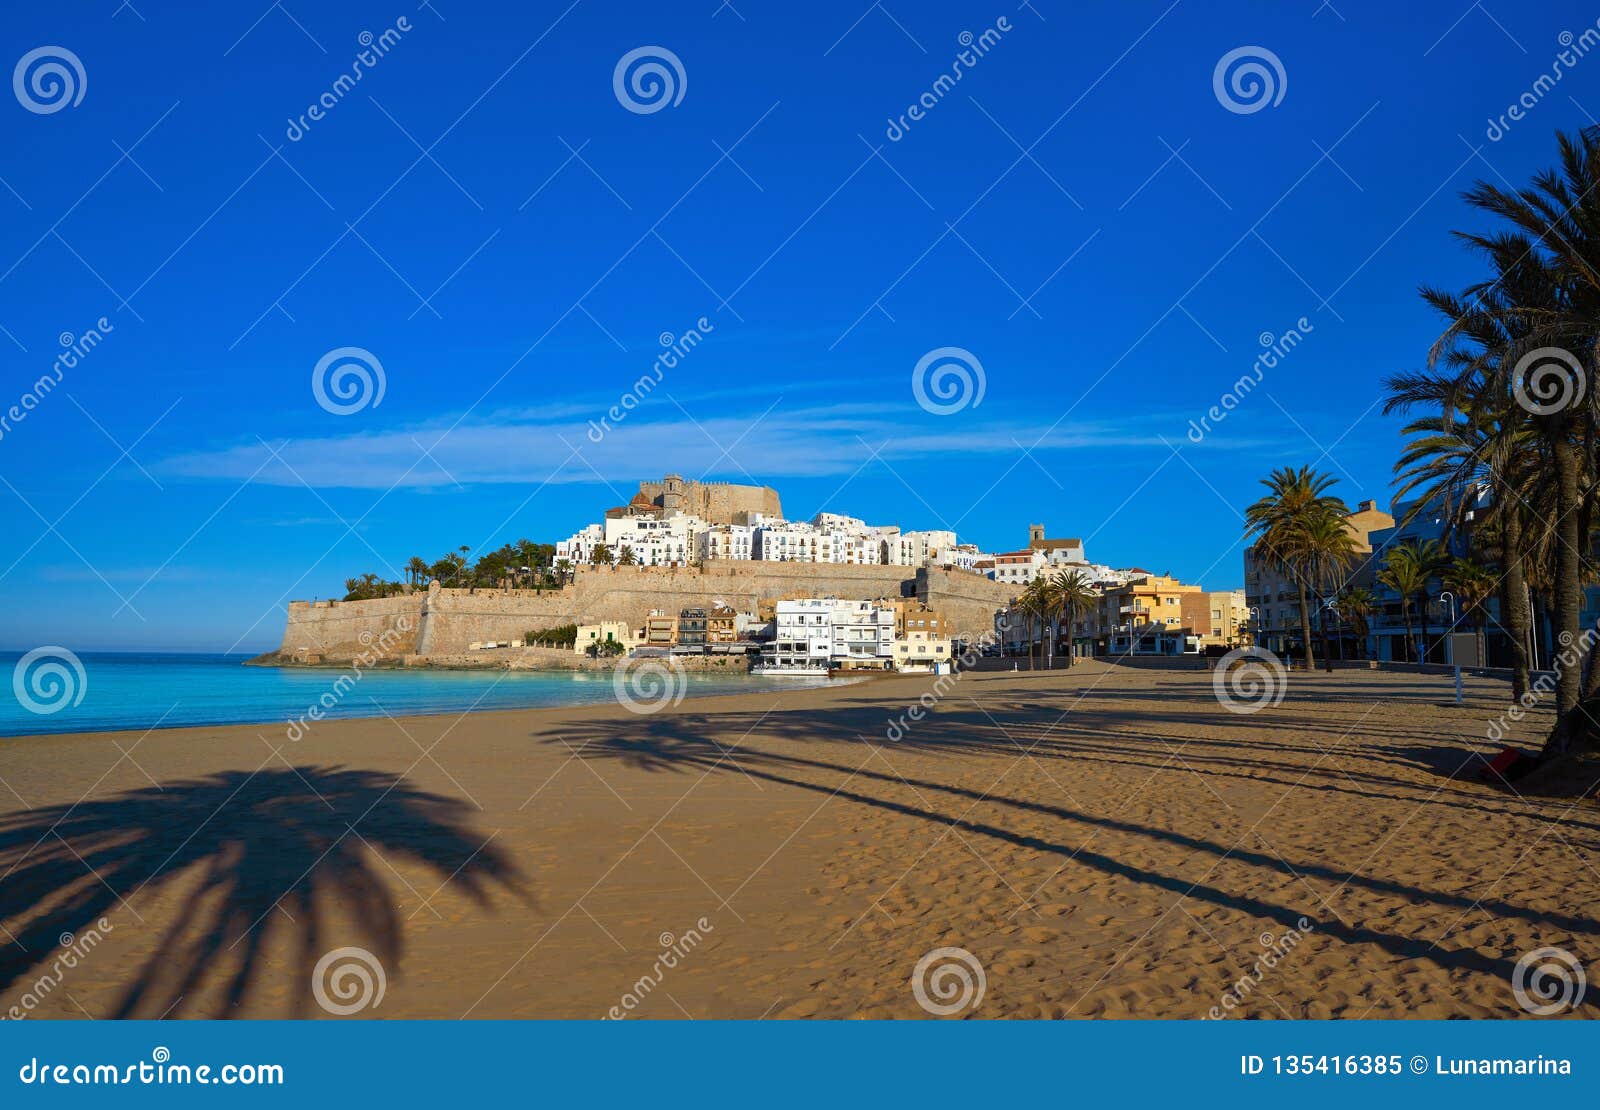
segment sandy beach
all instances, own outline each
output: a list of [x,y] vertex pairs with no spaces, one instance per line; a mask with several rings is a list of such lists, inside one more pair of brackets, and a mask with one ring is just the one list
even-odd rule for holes
[[[903,676],[821,690],[694,699],[647,716],[612,707],[326,722],[291,744],[280,725],[24,738],[0,743],[0,1012],[37,1017],[329,1017],[314,985],[316,964],[335,949],[362,948],[381,966],[383,990],[358,1011],[372,1018],[926,1018],[912,983],[919,960],[937,948],[962,948],[981,966],[982,995],[959,1007],[960,1017],[1362,1018],[1520,1017],[1511,972],[1522,954],[1551,945],[1597,960],[1600,817],[1593,802],[1526,798],[1458,776],[1504,708],[1504,684],[1469,679],[1466,707],[1453,706],[1449,679],[1382,672],[1293,673],[1282,704],[1243,716],[1219,706],[1206,672],[1082,665],[1069,671],[967,674],[895,743],[885,733],[935,680]],[[1510,727],[1510,742],[1535,743],[1551,722],[1541,711]]]

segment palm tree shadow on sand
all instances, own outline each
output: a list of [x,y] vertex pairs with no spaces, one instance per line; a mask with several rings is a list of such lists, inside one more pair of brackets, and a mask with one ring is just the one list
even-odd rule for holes
[[50,961],[62,934],[78,934],[106,916],[141,930],[159,928],[139,921],[158,895],[183,899],[151,951],[130,978],[112,1017],[181,1016],[201,996],[223,1000],[213,1016],[233,1016],[248,1002],[272,947],[286,941],[293,953],[290,1009],[298,1017],[310,1010],[312,969],[325,951],[348,944],[368,948],[392,976],[400,969],[404,923],[389,891],[399,867],[420,866],[438,874],[420,896],[451,883],[484,907],[497,887],[531,902],[520,873],[508,855],[468,825],[469,807],[459,799],[419,790],[399,775],[337,767],[303,766],[246,773],[232,771],[65,806],[44,807],[0,817],[0,923],[10,935],[0,952],[0,997],[36,966]]

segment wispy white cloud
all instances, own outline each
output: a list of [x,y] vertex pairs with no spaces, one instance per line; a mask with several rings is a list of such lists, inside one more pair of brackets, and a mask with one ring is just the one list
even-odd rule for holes
[[972,409],[947,417],[931,417],[902,405],[859,402],[756,409],[737,416],[700,414],[694,400],[657,393],[642,407],[604,424],[599,411],[572,405],[500,412],[455,424],[442,420],[380,430],[275,442],[270,449],[259,441],[180,454],[160,462],[158,471],[177,476],[323,488],[420,488],[478,483],[613,483],[621,491],[643,476],[673,469],[689,475],[748,476],[761,480],[850,474],[874,450],[885,461],[1015,455],[1020,444],[1034,453],[1150,450],[1167,452],[1169,443],[1186,451],[1225,449],[1265,452],[1281,445],[1278,441],[1211,436],[1198,446],[1184,440],[1185,418],[1136,412],[1124,420],[1048,423],[992,418]]

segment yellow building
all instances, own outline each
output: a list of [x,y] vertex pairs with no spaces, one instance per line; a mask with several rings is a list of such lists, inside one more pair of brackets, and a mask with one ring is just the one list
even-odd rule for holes
[[589,647],[597,643],[614,642],[621,644],[625,650],[629,649],[635,644],[627,623],[616,621],[604,621],[596,624],[578,625],[574,646],[574,653],[582,655],[587,653]]
[[1249,611],[1245,599],[1245,590],[1206,591],[1181,594],[1182,624],[1200,639],[1202,646],[1234,647],[1249,641]]
[[953,651],[950,625],[942,611],[928,608],[914,598],[897,598],[877,601],[878,608],[892,609],[895,615],[894,665],[897,670],[942,670],[949,666]]
[[675,614],[666,613],[660,610],[653,610],[646,616],[640,639],[643,645],[651,647],[670,647],[678,643],[679,617]]
[[894,664],[897,671],[937,670],[942,671],[949,667],[952,653],[952,641],[946,636],[936,634],[924,629],[913,628],[902,635],[897,635],[894,644]]
[[734,608],[727,606],[717,606],[706,611],[706,643],[734,643],[738,638],[736,627],[737,612]]
[[[1254,643],[1276,652],[1286,653],[1303,641],[1296,584],[1272,561],[1260,557],[1253,546],[1244,550],[1246,604],[1249,610],[1249,633]],[[1369,538],[1372,532],[1395,527],[1394,516],[1377,508],[1376,500],[1365,500],[1345,518],[1346,527],[1354,539],[1356,556],[1346,575],[1345,587],[1371,587],[1376,569],[1370,557],[1373,549]],[[1317,626],[1324,599],[1308,595],[1314,638],[1321,631]]]

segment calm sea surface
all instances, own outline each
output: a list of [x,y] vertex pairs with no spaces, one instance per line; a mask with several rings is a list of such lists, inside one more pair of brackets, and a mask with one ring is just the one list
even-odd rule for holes
[[[82,679],[67,665],[41,673],[53,660],[40,658],[24,671],[19,669],[22,653],[0,651],[0,737],[34,734],[290,721],[304,716],[346,671],[242,666],[245,655],[80,653]],[[617,703],[610,673],[376,670],[365,672],[324,714],[332,719],[499,709]],[[829,680],[685,673],[686,697],[827,685]],[[29,701],[41,708],[61,707],[49,713],[30,710]]]

